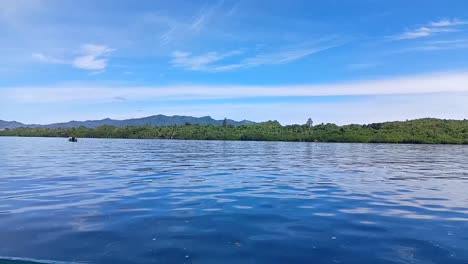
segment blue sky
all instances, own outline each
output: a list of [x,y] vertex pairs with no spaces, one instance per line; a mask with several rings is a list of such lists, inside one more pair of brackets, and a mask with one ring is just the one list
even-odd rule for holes
[[463,0],[387,1],[366,0],[332,1],[261,1],[234,0],[216,1],[139,1],[1,0],[0,8],[0,119],[36,123],[105,118],[109,117],[121,119],[156,114],[225,117],[258,121],[275,119],[285,124],[302,123],[310,116],[316,122],[361,123],[429,117],[468,119],[468,2]]

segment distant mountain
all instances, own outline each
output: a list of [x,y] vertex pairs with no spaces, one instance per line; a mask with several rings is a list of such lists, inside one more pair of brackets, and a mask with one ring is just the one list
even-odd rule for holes
[[0,129],[4,129],[7,128],[12,129],[20,127],[23,127],[28,126],[22,123],[14,121],[6,121],[0,120]]
[[[20,127],[35,127],[58,128],[69,128],[83,126],[93,128],[104,125],[109,125],[121,127],[122,126],[139,126],[146,125],[157,126],[178,125],[182,125],[187,123],[194,124],[203,124],[222,125],[224,121],[222,120],[216,120],[208,116],[201,117],[183,116],[174,115],[176,116],[155,115],[153,116],[122,120],[116,120],[107,118],[101,120],[71,121],[63,123],[56,123],[44,125],[30,124],[25,124],[14,121],[6,121],[0,120],[0,129],[4,129],[7,128],[12,129]],[[253,124],[254,122],[246,120],[238,121],[227,119],[227,124],[232,125],[240,125]]]

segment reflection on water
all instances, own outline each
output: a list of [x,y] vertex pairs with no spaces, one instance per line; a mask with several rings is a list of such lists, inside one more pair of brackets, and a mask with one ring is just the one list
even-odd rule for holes
[[468,146],[303,143],[85,139],[73,144],[58,138],[0,138],[0,255],[5,256],[70,262],[105,263],[378,263],[468,263]]

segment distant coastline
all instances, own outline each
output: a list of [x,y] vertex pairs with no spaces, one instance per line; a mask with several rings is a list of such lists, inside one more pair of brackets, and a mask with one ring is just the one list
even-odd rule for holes
[[200,140],[238,140],[259,141],[322,142],[371,143],[403,143],[426,144],[468,144],[468,120],[448,120],[429,118],[397,122],[376,123],[365,125],[347,125],[339,126],[331,123],[314,125],[310,119],[306,125],[291,125],[283,126],[275,121],[270,121],[245,125],[233,125],[225,123],[220,125],[202,124],[191,124],[163,126],[128,126],[120,127],[105,125],[94,128],[88,128],[83,126],[75,128],[40,128],[23,127],[12,129],[5,129],[0,132],[0,136],[51,137],[64,137],[75,136],[79,138],[116,138],[139,139],[165,139]]
[[35,128],[70,128],[83,126],[89,128],[96,128],[100,126],[107,125],[118,127],[131,126],[162,126],[183,125],[187,123],[205,125],[220,125],[224,124],[233,125],[243,125],[254,124],[254,122],[247,120],[236,121],[231,119],[217,120],[209,116],[205,116],[199,117],[178,115],[168,116],[159,114],[150,116],[137,118],[126,119],[120,120],[107,118],[98,120],[72,121],[58,123],[44,124],[27,124],[16,121],[10,121],[0,120],[0,129],[8,128],[13,129],[22,127]]

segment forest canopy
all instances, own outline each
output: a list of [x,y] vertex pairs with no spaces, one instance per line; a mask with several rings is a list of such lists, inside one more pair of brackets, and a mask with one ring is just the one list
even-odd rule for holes
[[73,128],[26,128],[6,129],[0,132],[0,136],[64,137],[74,136],[81,138],[120,138],[143,139],[176,139],[199,140],[243,140],[266,141],[296,141],[319,142],[351,142],[374,143],[418,143],[441,144],[468,144],[468,120],[447,120],[427,118],[407,121],[376,123],[365,125],[352,124],[340,126],[331,123],[313,125],[311,118],[303,125],[290,125],[282,126],[278,121],[270,121],[246,125],[235,126],[224,123],[220,125],[196,125],[192,124],[165,126],[133,126],[117,127],[105,125],[94,128],[81,127]]

